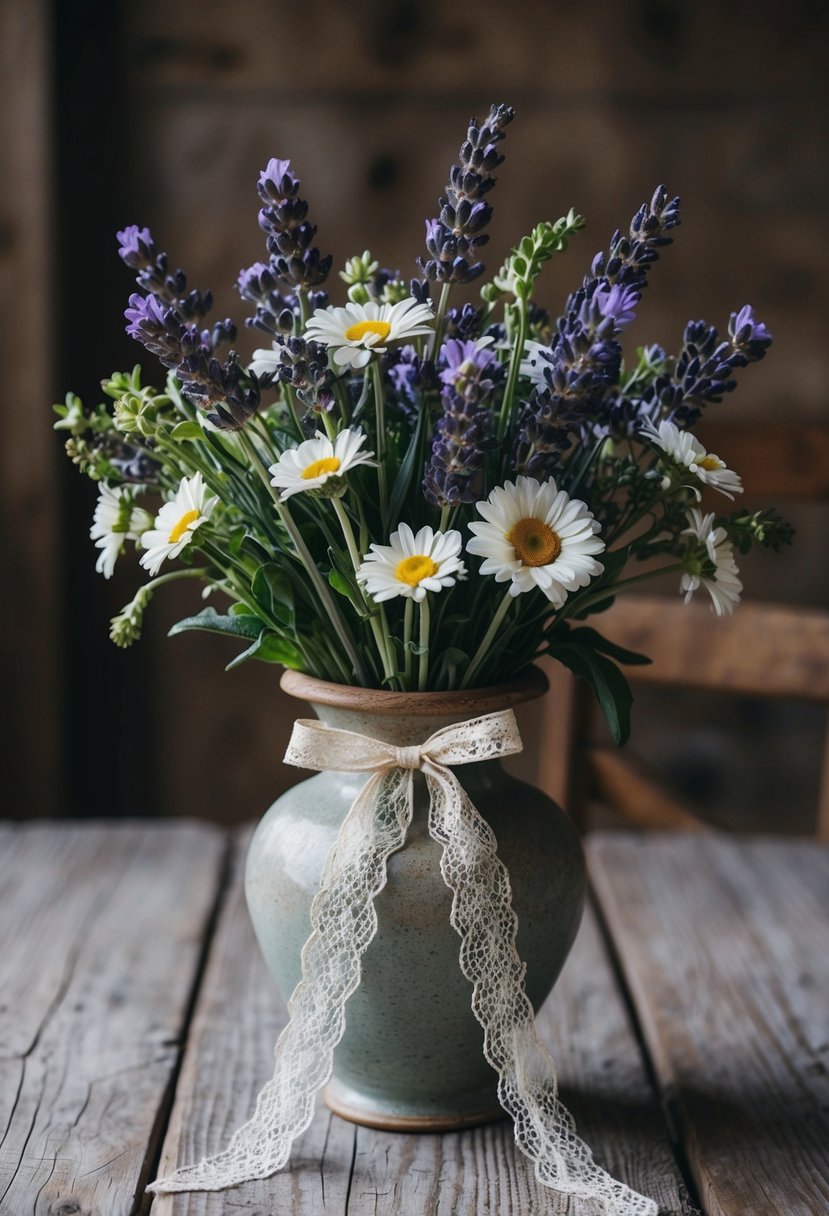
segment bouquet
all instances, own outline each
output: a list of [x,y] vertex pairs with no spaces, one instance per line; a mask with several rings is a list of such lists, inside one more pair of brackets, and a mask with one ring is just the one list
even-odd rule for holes
[[156,591],[173,580],[195,579],[211,603],[174,625],[171,634],[196,629],[227,635],[241,646],[229,667],[257,658],[342,683],[402,690],[474,688],[516,678],[541,655],[552,655],[591,685],[618,741],[628,735],[630,691],[618,664],[648,661],[618,647],[585,619],[607,608],[617,594],[648,579],[671,574],[686,598],[705,592],[718,615],[732,612],[742,593],[735,552],[779,548],[792,530],[773,510],[720,512],[715,505],[741,493],[740,477],[692,434],[703,411],[735,388],[737,370],[764,357],[772,337],[748,305],[730,314],[726,337],[705,321],[688,322],[675,355],[651,344],[623,360],[621,341],[663,248],[680,222],[679,203],[661,186],[599,253],[555,320],[537,297],[545,268],[585,225],[576,211],[532,229],[488,280],[481,257],[492,213],[490,199],[513,109],[495,104],[484,122],[471,121],[411,282],[366,251],[348,260],[328,296],[332,259],[321,252],[291,162],[273,158],[257,180],[268,259],[240,272],[237,288],[264,343],[246,364],[232,347],[237,331],[230,319],[209,322],[211,294],[191,287],[144,227],[130,226],[118,234],[120,256],[138,280],[126,310],[127,331],[168,369],[163,388],[145,383],[140,366],[103,381],[107,403],[88,411],[72,392],[56,409],[71,459],[100,486],[90,535],[98,549],[97,570],[107,578],[130,541],[148,578],[110,626],[112,641],[126,647],[139,637],[146,608]]

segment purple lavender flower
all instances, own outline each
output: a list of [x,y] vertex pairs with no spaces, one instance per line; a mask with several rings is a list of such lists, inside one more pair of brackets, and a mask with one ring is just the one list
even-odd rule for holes
[[[745,305],[736,313],[731,313],[728,329],[734,351],[732,358],[732,366],[743,366],[762,358],[772,343],[772,335],[764,324],[756,320],[753,309],[750,305]],[[743,362],[738,362],[738,356],[742,356]]]
[[211,310],[213,301],[211,292],[202,293],[197,290],[188,291],[186,275],[180,268],[173,273],[169,272],[167,254],[157,250],[150,229],[131,225],[116,234],[119,244],[119,254],[127,266],[136,271],[137,284],[147,292],[175,307],[184,320],[199,321]]
[[[646,284],[649,269],[659,257],[658,250],[672,243],[672,237],[666,236],[669,231],[680,224],[679,197],[669,200],[666,188],[661,184],[655,191],[651,201],[642,205],[632,219],[628,236],[623,236],[618,229],[611,239],[609,251],[597,254],[591,268],[592,278],[605,280],[608,285],[619,284],[640,292]],[[589,277],[583,286],[589,285]]]
[[475,337],[479,334],[482,310],[469,303],[465,303],[460,307],[454,307],[449,309],[446,314],[444,331],[447,337],[465,340]]
[[477,379],[481,395],[488,394],[492,389],[501,369],[498,359],[488,345],[479,344],[476,340],[466,340],[450,339],[444,343],[439,356],[439,379],[442,384],[463,391],[470,378]]
[[618,402],[615,411],[615,419],[622,424],[631,417],[646,417],[655,422],[666,418],[685,430],[693,427],[707,404],[718,402],[736,387],[735,370],[762,359],[772,343],[772,336],[764,323],[756,321],[752,308],[746,306],[738,312],[731,314],[728,330],[730,341],[720,341],[716,327],[703,321],[693,321],[686,324],[681,352],[664,373],[656,378],[639,399]]
[[414,420],[420,407],[418,390],[422,383],[423,363],[418,355],[415,347],[409,344],[392,348],[386,356],[386,373],[390,387],[388,398],[388,404],[391,411],[409,420]]
[[308,203],[298,197],[299,180],[291,169],[289,161],[272,158],[258,180],[257,190],[264,204],[259,213],[259,223],[267,238],[267,247],[270,254],[270,267],[277,284],[291,291],[299,289],[307,291],[320,285],[327,277],[332,264],[332,256],[323,257],[312,243],[317,229],[307,221]]
[[481,127],[475,118],[470,121],[467,137],[459,152],[459,164],[452,166],[446,193],[439,198],[440,216],[426,222],[426,245],[429,257],[417,261],[428,281],[446,283],[468,283],[479,277],[485,269],[483,262],[477,260],[479,249],[490,239],[483,231],[492,216],[492,209],[485,197],[496,183],[491,173],[504,161],[497,146],[505,137],[504,129],[514,118],[514,110],[508,105],[493,105],[485,123]]
[[487,402],[496,384],[504,378],[504,370],[490,350],[471,341],[465,342],[453,339],[445,343],[441,355],[441,372],[443,413],[437,424],[430,460],[424,471],[423,491],[428,503],[439,508],[477,501],[482,492],[485,451],[490,441],[492,414]]
[[239,429],[259,407],[260,394],[257,380],[244,372],[234,351],[230,351],[223,362],[215,353],[220,346],[235,339],[236,328],[230,319],[216,322],[211,329],[200,329],[199,324],[212,305],[211,294],[187,290],[186,276],[181,269],[169,275],[167,255],[157,250],[149,229],[130,226],[118,234],[120,256],[137,274],[137,282],[148,294],[132,293],[125,313],[128,333],[159,358],[181,381],[184,394],[198,406],[209,411],[208,416],[221,429]]
[[538,348],[533,354],[535,390],[520,410],[515,445],[515,470],[543,479],[551,475],[563,451],[567,450],[574,434],[609,429],[616,404],[614,391],[620,378],[622,353],[619,337],[623,328],[632,320],[651,266],[659,257],[658,250],[673,241],[667,233],[680,222],[678,198],[669,201],[665,186],[659,186],[649,203],[643,204],[632,219],[628,237],[615,231],[608,251],[597,254],[581,286],[568,297],[563,316],[558,320],[549,348]]
[[292,387],[297,398],[307,411],[302,421],[309,431],[317,430],[322,413],[330,413],[336,408],[336,398],[333,391],[334,376],[329,368],[326,348],[318,343],[295,337],[287,337],[279,342],[280,361],[277,368],[277,375],[282,382]]

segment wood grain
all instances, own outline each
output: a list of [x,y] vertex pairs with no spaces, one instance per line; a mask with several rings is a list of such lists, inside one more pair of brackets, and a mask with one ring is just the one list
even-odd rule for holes
[[603,630],[614,642],[652,657],[652,665],[624,669],[630,681],[684,686],[829,704],[829,612],[781,605],[744,603],[732,617],[714,618],[708,603],[699,598],[686,606],[679,597],[620,595],[602,620]]
[[15,711],[6,715],[2,747],[9,760],[0,767],[0,798],[7,814],[22,818],[59,815],[62,761],[58,721],[60,695],[57,594],[57,514],[55,465],[59,447],[51,431],[53,390],[51,152],[49,62],[51,43],[49,5],[43,0],[9,0],[0,6],[0,109],[9,118],[0,125],[0,162],[4,186],[0,193],[0,328],[5,352],[2,403],[3,442],[0,446],[0,556],[5,590],[0,599],[0,665],[5,683],[4,699]]
[[829,1210],[829,876],[829,850],[808,842],[727,839],[710,836],[645,837],[598,835],[589,842],[590,867],[603,912],[612,933],[665,1104],[709,1216],[815,1216]]
[[179,1058],[190,998],[219,881],[225,843],[214,830],[193,824],[137,825],[118,826],[36,825],[25,828],[0,827],[0,1130],[0,1215],[127,1216],[146,1180],[148,1158],[156,1149],[169,1088]]
[[595,746],[587,747],[579,760],[586,767],[590,793],[601,802],[619,811],[631,823],[641,828],[656,829],[705,830],[705,826],[688,803],[678,795],[639,756],[612,746]]
[[[515,1151],[508,1121],[453,1134],[420,1136],[386,1133],[348,1124],[319,1105],[309,1131],[297,1141],[288,1168],[267,1180],[249,1183],[223,1193],[157,1196],[151,1216],[219,1216],[223,1213],[291,1212],[293,1216],[346,1216],[539,1216],[573,1211],[564,1200],[536,1184],[527,1161]],[[592,916],[588,915],[558,988],[540,1023],[557,1056],[562,1088],[580,1125],[601,1160],[631,1183],[660,1199],[666,1213],[691,1213],[619,993]],[[286,1016],[253,939],[242,894],[240,853],[197,1005],[160,1166],[161,1173],[219,1150],[252,1110],[257,1092],[272,1073],[272,1046]]]

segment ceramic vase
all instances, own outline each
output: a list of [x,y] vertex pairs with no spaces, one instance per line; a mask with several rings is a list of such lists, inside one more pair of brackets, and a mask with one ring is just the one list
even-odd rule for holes
[[[472,989],[459,968],[459,938],[450,925],[451,896],[440,874],[441,847],[427,835],[428,795],[424,778],[416,772],[414,817],[404,847],[389,859],[387,884],[375,901],[379,930],[363,956],[360,986],[347,1003],[345,1034],[335,1052],[333,1075],[323,1095],[329,1107],[347,1119],[374,1127],[404,1130],[446,1130],[499,1117],[495,1074],[483,1057],[483,1033],[471,1010]],[[509,870],[518,922],[518,950],[527,967],[526,990],[536,1010],[550,992],[574,940],[582,912],[585,878],[581,845],[568,817],[549,797],[505,772],[498,760],[459,766],[454,771],[477,809],[495,831],[499,855]],[[366,775],[325,771],[310,777],[284,793],[265,814],[252,839],[247,860],[246,894],[253,925],[267,965],[286,999],[300,978],[300,953],[310,930],[309,912],[329,849]],[[534,699],[546,690],[546,677],[535,669],[525,679],[495,688],[443,693],[397,693],[331,684],[289,671],[282,678],[283,689],[310,704],[322,722],[401,746],[420,744],[439,728]]]

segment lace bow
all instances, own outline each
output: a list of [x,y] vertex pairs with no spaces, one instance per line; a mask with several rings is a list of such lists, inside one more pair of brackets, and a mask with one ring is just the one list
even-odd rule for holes
[[[378,930],[374,899],[386,882],[388,857],[403,846],[413,813],[413,773],[422,771],[429,790],[429,834],[442,846],[441,873],[453,896],[451,922],[460,937],[460,968],[473,987],[472,1009],[484,1032],[484,1055],[498,1075],[498,1100],[513,1120],[517,1146],[533,1161],[537,1181],[564,1193],[600,1201],[611,1216],[656,1216],[657,1204],[617,1181],[595,1163],[590,1149],[576,1134],[573,1119],[558,1100],[554,1063],[536,1033],[533,1010],[524,988],[524,968],[516,949],[517,926],[508,872],[498,856],[495,835],[469,799],[450,767],[517,753],[522,745],[512,710],[504,710],[438,730],[420,746],[397,747],[354,732],[335,729],[314,720],[297,720],[284,761],[306,769],[370,773],[368,780],[347,813],[329,855],[310,913],[312,931],[302,950],[302,977],[288,1003],[289,1021],[275,1045],[275,1073],[259,1094],[253,1117],[235,1133],[225,1151],[156,1181],[147,1189],[158,1192],[217,1190],[272,1174],[287,1164],[293,1140],[311,1124],[317,1092],[332,1075],[334,1051],[345,1030],[345,1005],[360,982],[360,959]],[[464,880],[470,871],[477,876],[474,884]]]

